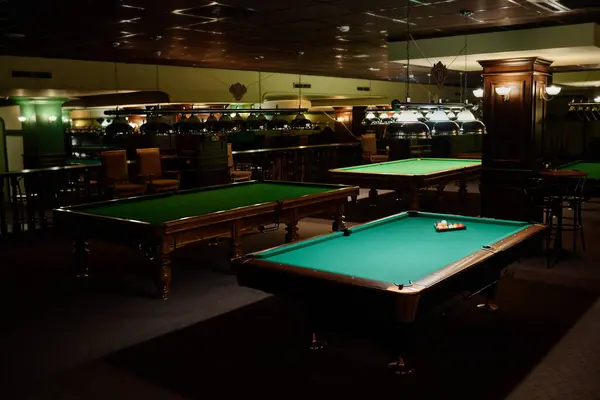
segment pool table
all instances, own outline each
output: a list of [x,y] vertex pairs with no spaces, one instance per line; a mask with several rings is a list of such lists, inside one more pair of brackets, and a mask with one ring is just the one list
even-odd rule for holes
[[286,224],[286,242],[298,240],[298,221],[307,216],[328,212],[334,216],[333,230],[345,229],[343,212],[347,199],[358,194],[358,187],[335,185],[270,181],[250,181],[179,192],[99,202],[61,208],[54,210],[53,225],[56,231],[73,239],[78,276],[88,276],[87,256],[89,252],[89,240],[94,239],[132,246],[141,249],[156,268],[159,293],[164,300],[168,297],[171,278],[170,255],[175,249],[207,239],[228,236],[231,240],[232,258],[243,256],[240,239],[244,232],[273,224],[277,226],[280,222]]
[[[234,261],[237,278],[240,285],[275,294],[294,297],[314,306],[310,313],[328,308],[329,316],[347,313],[354,319],[361,313],[382,313],[385,320],[396,326],[412,326],[419,316],[464,292],[484,294],[493,301],[495,284],[499,281],[504,268],[526,253],[536,237],[541,237],[546,228],[541,224],[409,211],[337,232],[250,254]],[[434,223],[441,220],[465,224],[466,229],[448,232],[436,232]]]
[[427,187],[436,186],[440,195],[442,194],[445,186],[452,182],[457,182],[459,186],[459,192],[462,198],[466,193],[466,182],[477,177],[481,174],[481,160],[472,159],[420,158],[413,158],[401,160],[348,167],[330,170],[330,177],[332,182],[342,184],[354,185],[370,189],[369,197],[374,205],[377,195],[377,189],[395,190],[401,198],[405,199],[412,210],[420,210],[419,190]]

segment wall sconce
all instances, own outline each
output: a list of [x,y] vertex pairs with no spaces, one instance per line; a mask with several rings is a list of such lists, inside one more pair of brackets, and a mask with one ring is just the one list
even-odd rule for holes
[[57,116],[53,115],[49,115],[51,116],[48,116],[48,121],[49,123],[53,123],[57,120]]
[[23,123],[26,122],[27,122],[27,117],[23,116],[19,116],[18,119],[19,121]]
[[496,87],[495,90],[496,94],[503,97],[503,99],[505,102],[509,101],[511,89],[511,87],[503,86],[499,86],[501,87]]
[[340,116],[341,117],[337,117],[336,120],[338,122],[342,122],[343,124],[344,120],[344,117]]
[[543,100],[548,101],[552,100],[553,96],[557,95],[561,92],[562,88],[554,85],[548,86],[543,85],[541,88],[540,93],[540,99]]
[[478,89],[473,90],[473,95],[477,98],[483,98],[484,94],[484,90],[482,88],[478,88]]

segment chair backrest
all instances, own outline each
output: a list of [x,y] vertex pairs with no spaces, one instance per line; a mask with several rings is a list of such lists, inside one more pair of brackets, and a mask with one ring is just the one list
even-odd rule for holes
[[361,135],[361,144],[363,153],[367,152],[375,154],[377,153],[377,148],[376,135],[374,134],[365,134]]
[[227,147],[228,167],[233,169],[234,165],[232,150],[232,143],[228,143],[227,146]]
[[128,181],[128,174],[126,150],[112,150],[100,153],[102,172],[101,178],[108,184],[116,182],[121,182]]
[[162,176],[162,168],[161,163],[160,152],[158,148],[147,148],[143,149],[136,149],[139,172],[142,175],[150,175],[159,177]]

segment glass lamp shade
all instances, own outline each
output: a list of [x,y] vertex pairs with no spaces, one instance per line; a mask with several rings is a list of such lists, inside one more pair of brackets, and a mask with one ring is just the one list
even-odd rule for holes
[[225,113],[224,112],[219,119],[217,126],[219,130],[224,131],[231,131],[234,127],[233,119],[232,118],[230,114]]
[[454,120],[456,120],[457,116],[456,115],[453,111],[449,110],[448,110],[446,114],[451,121]]
[[443,122],[450,121],[450,120],[447,114],[442,110],[439,109],[434,111],[428,119],[433,122]]
[[410,122],[418,122],[418,118],[413,111],[407,110],[403,110],[397,119],[397,122],[405,122],[403,123]]
[[204,130],[205,129],[205,125],[204,124],[197,115],[191,115],[185,122],[180,125],[180,130],[183,132],[200,132]]
[[501,86],[500,87],[496,87],[495,90],[496,93],[501,96],[507,96],[509,95],[511,91],[511,87]]
[[234,124],[237,128],[242,129],[244,125],[244,120],[240,113],[237,113],[233,116],[232,120]]
[[281,114],[275,114],[272,119],[272,120],[267,122],[267,125],[268,129],[272,129],[276,130],[285,129],[288,124],[287,122]]
[[377,125],[381,123],[381,121],[379,118],[375,117],[373,118],[366,118],[362,120],[361,124],[364,125]]
[[484,94],[484,90],[480,88],[473,90],[473,95],[477,98],[483,98]]
[[113,136],[132,133],[134,129],[127,121],[125,117],[121,116],[117,116],[112,123],[105,127],[105,133],[108,135]]
[[147,119],[146,123],[140,128],[144,133],[152,132],[161,133],[166,133],[172,131],[173,127],[171,126],[166,118],[160,115],[156,116],[151,115]]
[[254,113],[250,113],[250,114],[246,119],[246,128],[249,130],[256,130],[260,129],[260,122],[257,117]]
[[486,134],[486,128],[484,124],[480,121],[476,120],[472,121],[469,121],[463,122],[461,126],[462,134]]
[[306,118],[302,112],[299,112],[294,119],[293,119],[291,124],[293,128],[298,129],[307,129],[311,127],[312,125],[311,121]]
[[430,138],[430,131],[427,125],[423,123],[417,121],[415,122],[397,122],[387,125],[383,135],[384,139],[396,140],[401,139],[425,139]]
[[205,126],[207,130],[212,131],[218,128],[218,122],[219,122],[212,112],[205,122]]
[[417,110],[413,110],[414,115],[416,116],[419,121],[423,121],[426,120],[425,116],[420,112],[422,111]]
[[457,114],[457,120],[458,122],[462,122],[475,121],[476,119],[472,112],[468,109],[464,109]]
[[375,119],[377,118],[375,114],[371,111],[369,112],[368,112],[365,118],[366,119]]
[[561,92],[562,88],[558,86],[552,85],[545,88],[545,91],[548,95],[553,96],[557,95]]
[[400,118],[400,114],[397,112],[395,112],[392,116],[392,117],[394,120],[398,120]]
[[441,121],[435,123],[433,131],[434,136],[452,136],[460,134],[460,129],[459,125],[455,122],[451,121]]

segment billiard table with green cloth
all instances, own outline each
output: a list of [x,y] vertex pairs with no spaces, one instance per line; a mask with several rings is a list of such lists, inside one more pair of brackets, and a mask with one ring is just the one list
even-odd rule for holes
[[[533,238],[544,232],[545,226],[520,222],[410,211],[333,233],[251,254],[235,261],[238,281],[241,285],[276,294],[289,294],[307,298],[339,299],[342,303],[360,302],[364,306],[374,299],[392,306],[394,319],[400,322],[415,321],[421,300],[432,293],[449,292],[454,295],[465,289],[478,289],[499,279],[501,270],[521,256]],[[436,232],[434,223],[442,220],[452,223],[464,223],[466,230]]]
[[397,190],[399,196],[406,200],[412,210],[420,210],[419,190],[432,186],[437,186],[439,195],[443,192],[445,186],[452,182],[457,182],[460,188],[459,192],[462,198],[466,193],[466,184],[468,180],[478,177],[481,171],[481,160],[471,159],[425,158],[408,159],[334,169],[329,171],[331,180],[336,183],[354,185],[370,189],[369,196],[372,202],[376,201],[377,189]]
[[582,171],[587,173],[587,179],[600,180],[600,161],[577,161],[563,165],[558,168],[560,170],[577,170]]
[[54,211],[53,223],[55,231],[73,238],[80,276],[88,276],[86,256],[89,252],[88,240],[94,238],[104,241],[130,245],[141,249],[156,266],[158,273],[157,283],[163,298],[168,297],[171,272],[169,254],[175,249],[207,239],[219,237],[229,237],[232,245],[232,258],[243,256],[240,240],[243,233],[264,226],[286,223],[286,242],[298,240],[298,220],[308,216],[327,212],[334,216],[333,230],[345,228],[343,217],[344,206],[348,199],[358,193],[358,187],[335,185],[270,181],[251,181],[171,193],[100,202],[61,208]]

